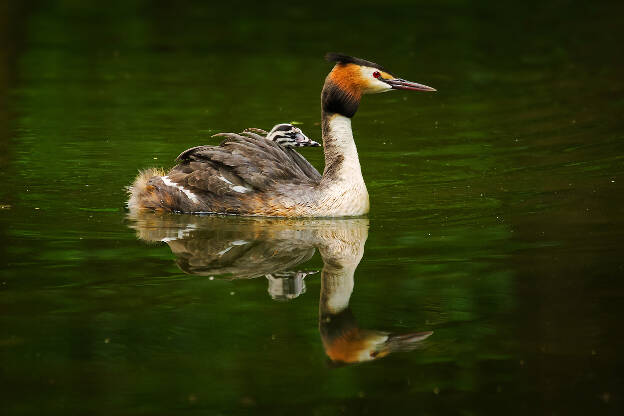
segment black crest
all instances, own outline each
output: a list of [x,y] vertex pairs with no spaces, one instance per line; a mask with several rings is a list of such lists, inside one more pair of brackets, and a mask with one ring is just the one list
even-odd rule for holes
[[362,66],[372,67],[387,72],[382,66],[373,62],[350,56],[342,54],[336,53],[330,53],[325,54],[325,59],[329,62],[334,62],[342,64],[346,64],[350,63]]

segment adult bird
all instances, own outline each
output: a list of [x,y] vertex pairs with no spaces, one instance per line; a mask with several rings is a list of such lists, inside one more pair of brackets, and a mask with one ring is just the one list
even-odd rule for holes
[[151,169],[140,173],[129,188],[128,208],[132,211],[145,210],[193,213],[210,213],[289,217],[334,217],[363,215],[369,212],[369,197],[363,177],[351,127],[351,118],[356,114],[362,95],[385,92],[393,90],[436,91],[431,87],[397,78],[376,63],[341,54],[329,53],[325,59],[336,64],[325,79],[321,95],[322,113],[322,133],[325,161],[323,176],[292,147],[286,147],[260,136],[225,133],[219,135],[228,137],[218,146],[199,146],[184,151],[177,159],[178,164],[167,173]]

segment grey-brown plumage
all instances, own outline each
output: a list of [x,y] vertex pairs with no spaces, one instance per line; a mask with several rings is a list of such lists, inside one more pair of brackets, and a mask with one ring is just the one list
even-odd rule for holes
[[280,201],[293,196],[293,192],[309,190],[317,186],[321,179],[320,173],[294,149],[281,146],[260,136],[256,137],[232,133],[221,133],[214,136],[227,137],[217,146],[199,146],[186,150],[178,156],[176,165],[164,176],[156,175],[147,179],[145,188],[149,191],[142,200],[142,206],[148,209],[177,212],[201,212],[275,216],[282,216],[280,209],[282,205]]
[[196,162],[208,163],[221,172],[227,171],[234,174],[243,181],[258,190],[266,190],[281,179],[303,183],[316,184],[320,181],[321,175],[309,162],[293,149],[284,147],[274,142],[261,138],[247,137],[233,133],[219,133],[212,137],[227,137],[219,146],[200,146],[189,149],[180,154],[175,161],[182,162],[171,171],[178,170],[187,163]]

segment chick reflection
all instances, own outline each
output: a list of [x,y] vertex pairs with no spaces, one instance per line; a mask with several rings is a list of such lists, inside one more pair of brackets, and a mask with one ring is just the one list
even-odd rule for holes
[[269,293],[272,298],[278,300],[289,300],[305,293],[305,278],[315,272],[297,270],[297,266],[310,259],[318,247],[324,264],[321,276],[321,290],[319,306],[319,330],[327,356],[335,363],[347,364],[368,361],[383,357],[393,352],[416,350],[432,332],[415,332],[399,334],[360,328],[348,305],[354,286],[354,273],[362,257],[368,233],[368,219],[281,219],[259,218],[143,214],[131,218],[131,227],[135,229],[139,238],[148,241],[161,241],[167,243],[175,255],[178,266],[187,273],[210,276],[225,276],[231,278],[252,278],[264,276],[268,279]]

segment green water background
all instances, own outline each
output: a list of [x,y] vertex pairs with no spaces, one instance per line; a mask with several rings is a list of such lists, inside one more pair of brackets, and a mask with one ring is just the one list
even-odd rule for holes
[[[0,407],[4,414],[399,414],[622,414],[624,398],[623,313],[624,68],[621,2],[425,2],[403,1],[302,4],[180,1],[112,1],[105,3],[67,1],[11,1],[0,6],[0,238]],[[141,167],[170,166],[181,150],[198,144],[217,143],[210,134],[295,120],[312,139],[320,140],[320,87],[330,67],[321,57],[328,51],[340,51],[381,63],[398,76],[438,88],[435,94],[398,92],[365,98],[352,124],[371,200],[370,227],[365,255],[356,273],[351,308],[363,326],[391,331],[434,330],[425,348],[364,364],[336,368],[328,364],[318,333],[318,276],[306,278],[307,292],[290,302],[275,302],[266,293],[266,279],[214,280],[181,272],[168,245],[140,242],[126,217],[124,189]],[[316,148],[301,152],[321,170],[323,154]],[[319,270],[323,264],[317,253],[302,269]]]

